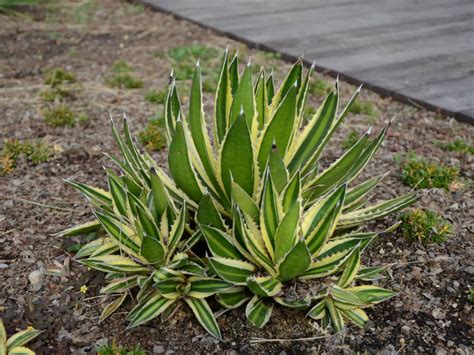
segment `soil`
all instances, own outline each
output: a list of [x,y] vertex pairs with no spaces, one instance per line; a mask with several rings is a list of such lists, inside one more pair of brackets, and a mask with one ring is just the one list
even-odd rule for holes
[[[468,302],[468,293],[474,282],[473,250],[474,205],[472,185],[474,161],[473,155],[450,152],[435,145],[434,140],[448,141],[459,137],[473,144],[474,128],[449,118],[364,91],[361,96],[375,105],[378,117],[373,121],[363,114],[351,115],[327,150],[324,162],[330,162],[342,153],[341,142],[353,128],[361,133],[372,125],[377,132],[387,120],[395,119],[384,145],[362,175],[366,177],[392,171],[377,190],[373,200],[389,198],[410,190],[400,181],[400,168],[394,161],[395,155],[403,156],[412,151],[421,156],[459,168],[463,179],[469,183],[448,192],[440,189],[425,190],[417,206],[437,211],[454,224],[455,232],[444,244],[424,245],[406,240],[397,232],[378,240],[364,255],[364,262],[371,265],[393,264],[388,277],[380,281],[379,285],[400,291],[398,296],[368,310],[370,321],[363,330],[350,325],[342,335],[326,334],[302,312],[283,310],[277,306],[269,323],[261,331],[249,325],[241,309],[222,314],[218,319],[225,340],[220,342],[207,335],[185,307],[181,307],[170,321],[163,323],[158,319],[131,331],[126,330],[125,312],[131,303],[100,325],[97,319],[106,300],[96,295],[103,283],[102,274],[88,270],[75,262],[70,247],[84,239],[57,237],[55,233],[90,218],[91,213],[86,201],[64,183],[64,178],[98,186],[106,185],[103,167],[112,165],[104,153],[117,153],[110,133],[109,114],[119,117],[124,110],[130,117],[133,130],[137,133],[160,108],[143,100],[149,88],[165,88],[172,63],[166,53],[170,48],[198,43],[221,49],[228,45],[253,58],[254,63],[268,62],[279,79],[291,65],[193,24],[121,1],[99,0],[32,9],[27,13],[30,18],[10,18],[0,15],[0,138],[41,139],[62,148],[50,161],[36,164],[20,159],[15,170],[0,178],[0,313],[9,334],[30,325],[45,331],[29,346],[39,354],[92,353],[97,345],[113,339],[125,346],[141,345],[149,353],[216,352],[243,353],[349,353],[360,351],[387,353],[470,353],[473,348],[473,304]],[[43,83],[42,71],[53,67],[63,67],[74,72],[78,82],[74,87],[74,98],[68,101],[73,110],[87,114],[89,120],[74,127],[53,128],[44,124],[42,112],[49,105],[40,99],[39,93],[47,88]],[[104,80],[114,62],[119,59],[129,61],[135,68],[135,74],[144,80],[144,88],[133,90],[108,88]],[[393,216],[368,226],[382,230],[397,219]],[[341,83],[343,101],[356,89],[347,83]],[[206,112],[212,112],[212,96],[206,95]],[[153,154],[164,166],[166,151]],[[309,102],[314,105],[321,101],[321,97],[312,97]],[[79,291],[82,285],[88,285],[86,295]],[[319,79],[332,80],[320,73],[316,75]],[[83,4],[93,4],[84,10]]]

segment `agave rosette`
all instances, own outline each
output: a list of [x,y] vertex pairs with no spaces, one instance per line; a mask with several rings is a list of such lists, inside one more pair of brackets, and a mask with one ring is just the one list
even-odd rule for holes
[[[246,304],[246,317],[255,325],[261,327],[269,320],[274,302],[293,308],[310,308],[308,315],[337,330],[341,329],[346,319],[362,326],[367,319],[364,308],[391,297],[394,293],[365,283],[376,278],[383,268],[361,266],[361,253],[379,233],[362,231],[358,228],[365,222],[386,216],[413,203],[418,197],[412,193],[374,204],[368,204],[368,196],[385,175],[354,183],[356,179],[381,145],[389,123],[374,137],[369,130],[337,160],[324,169],[319,164],[324,148],[347,115],[359,92],[355,93],[343,109],[339,111],[339,89],[337,83],[316,113],[305,124],[303,114],[313,67],[304,75],[302,60],[296,63],[276,91],[272,75],[267,76],[263,67],[254,83],[250,64],[239,74],[237,54],[231,61],[226,50],[222,60],[212,119],[209,127],[204,115],[200,64],[196,65],[189,101],[189,113],[184,114],[174,80],[171,76],[164,114],[168,152],[169,177],[148,154],[138,151],[125,120],[123,139],[113,125],[113,134],[122,154],[122,159],[111,157],[120,167],[121,177],[108,170],[109,192],[78,183],[71,183],[93,202],[96,220],[67,230],[66,236],[92,231],[103,236],[84,246],[78,256],[87,257],[83,262],[107,273],[109,282],[124,285],[109,310],[115,310],[130,293],[128,284],[138,288],[138,304],[129,316],[134,326],[161,314],[167,314],[178,299],[185,299],[203,325],[213,335],[220,337],[215,319],[204,299],[215,294],[219,303],[226,308],[233,308]],[[288,286],[311,279],[312,291],[300,297],[288,298]],[[193,247],[203,235],[211,256],[195,255]],[[128,258],[118,269],[109,266],[117,258]],[[102,264],[99,258],[110,258]]]

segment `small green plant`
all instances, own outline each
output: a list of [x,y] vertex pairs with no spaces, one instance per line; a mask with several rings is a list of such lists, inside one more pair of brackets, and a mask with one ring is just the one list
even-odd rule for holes
[[7,336],[5,328],[2,319],[0,319],[0,354],[5,355],[34,355],[35,353],[24,345],[36,338],[42,331],[37,330],[32,327],[29,327],[26,329],[18,332],[9,337]]
[[190,45],[181,46],[173,48],[168,51],[168,56],[177,62],[187,62],[193,63],[192,67],[194,67],[194,63],[198,60],[203,62],[205,61],[214,59],[220,55],[217,49],[209,47],[199,44],[192,44]]
[[63,231],[63,235],[78,235],[96,232],[97,238],[83,246],[76,255],[85,265],[105,273],[106,284],[100,293],[117,296],[102,312],[101,321],[121,306],[126,299],[134,298],[136,305],[127,316],[132,328],[159,316],[168,319],[178,304],[186,304],[207,332],[220,339],[221,333],[207,299],[214,296],[220,306],[230,309],[244,307],[247,320],[257,327],[263,327],[270,319],[275,303],[291,309],[306,309],[309,317],[321,321],[323,327],[341,331],[348,321],[362,327],[369,320],[365,309],[394,296],[395,292],[367,283],[380,277],[383,267],[367,266],[361,255],[382,231],[361,231],[364,223],[387,216],[412,204],[418,199],[418,194],[413,192],[381,202],[369,204],[369,195],[386,175],[375,176],[360,182],[357,178],[381,145],[389,127],[389,123],[374,136],[367,132],[338,159],[322,170],[319,162],[326,146],[346,117],[359,91],[340,109],[339,90],[331,89],[321,106],[305,125],[302,120],[313,67],[305,73],[302,61],[297,61],[276,91],[270,75],[262,67],[256,80],[252,79],[253,70],[250,64],[239,74],[238,56],[231,58],[226,50],[222,57],[212,119],[206,120],[203,102],[201,65],[194,66],[188,110],[183,110],[175,79],[171,77],[165,104],[164,121],[169,175],[146,153],[139,150],[124,119],[122,136],[112,124],[113,136],[122,154],[115,158],[120,174],[107,169],[108,191],[76,182],[69,182],[92,202],[95,220]]
[[63,126],[73,127],[76,123],[76,116],[74,112],[68,106],[64,104],[60,104],[51,108],[48,108],[43,111],[43,115],[45,123],[53,127],[65,127]]
[[450,185],[459,177],[459,171],[457,168],[443,165],[438,163],[428,161],[412,154],[408,158],[406,162],[402,163],[402,168],[401,179],[407,186],[414,187],[421,189],[430,188],[442,188],[446,190],[450,190]]
[[454,140],[449,142],[445,142],[437,140],[434,141],[434,144],[439,147],[440,147],[449,151],[456,152],[464,154],[474,154],[474,146],[469,144],[464,140],[460,138],[458,138]]
[[161,90],[152,89],[147,92],[145,96],[145,100],[150,103],[157,104],[164,104],[167,95],[166,91],[162,90]]
[[80,3],[73,13],[74,19],[73,17],[74,23],[81,24],[86,24],[90,22],[93,18],[93,16],[95,12],[98,8],[96,1],[92,0],[85,0]]
[[468,299],[470,303],[474,303],[474,289],[471,289],[469,290]]
[[[176,80],[189,80],[193,78],[195,64],[196,60],[200,61],[202,65],[207,65],[218,57],[218,51],[214,48],[213,48],[198,44],[193,44],[173,48],[168,51],[168,55],[174,62],[173,68],[174,72],[174,76]],[[217,85],[218,78],[218,74],[214,73],[210,73],[211,76],[207,78],[208,72],[203,72],[208,80],[205,86],[207,92],[213,91]]]
[[305,122],[309,122],[311,119],[316,113],[316,111],[314,107],[308,106],[309,107],[305,107],[303,114],[303,119]]
[[127,348],[117,345],[115,340],[113,340],[111,344],[105,344],[98,347],[97,347],[96,351],[98,355],[146,355],[146,353],[141,349],[140,345],[136,345],[132,350],[128,350]]
[[76,80],[75,76],[73,73],[62,68],[52,68],[45,72],[44,77],[44,83],[53,87],[66,83],[74,83]]
[[409,240],[414,240],[423,243],[440,243],[445,241],[453,232],[453,228],[452,224],[445,220],[438,214],[431,211],[419,209],[413,209],[413,210],[405,212],[401,215],[401,227],[402,235]]
[[328,94],[333,88],[331,84],[324,80],[320,78],[316,78],[311,84],[309,88],[309,92],[314,95],[319,96],[323,96]]
[[68,98],[72,98],[73,96],[72,92],[64,86],[60,85],[56,86],[53,86],[45,90],[40,93],[40,98],[45,101],[50,102],[61,101]]
[[112,68],[112,75],[106,77],[105,80],[107,84],[111,87],[120,88],[133,89],[142,88],[144,85],[143,81],[139,78],[135,77],[132,73],[134,70],[133,66],[126,62],[121,60],[115,62]]
[[144,146],[149,150],[155,151],[159,151],[166,146],[166,134],[164,128],[164,118],[153,118],[148,121],[146,126],[143,130],[139,132],[138,136],[140,143]]
[[359,135],[357,131],[353,130],[351,130],[351,131],[347,136],[341,143],[342,148],[346,149],[350,149],[354,144],[356,144],[359,138]]
[[22,14],[17,11],[24,7],[37,5],[39,4],[39,0],[0,0],[0,13],[2,13],[9,16],[22,16]]
[[374,105],[371,102],[362,100],[356,100],[349,110],[351,113],[365,115],[371,117],[375,117],[377,116],[377,112]]
[[0,153],[0,175],[4,175],[10,172],[16,167],[18,159],[22,156],[26,159],[32,162],[37,163],[49,160],[54,153],[54,149],[49,145],[38,140],[36,141],[24,141],[22,142],[17,139],[6,139],[3,143],[3,147]]

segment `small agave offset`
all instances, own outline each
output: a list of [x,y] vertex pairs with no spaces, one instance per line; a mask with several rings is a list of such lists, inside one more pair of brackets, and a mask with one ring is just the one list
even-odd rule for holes
[[[105,272],[107,283],[100,293],[114,295],[115,299],[104,308],[101,322],[130,297],[136,304],[128,315],[131,328],[161,315],[166,320],[180,304],[187,304],[203,327],[215,337],[221,338],[219,327],[206,299],[213,296],[223,308],[245,307],[247,319],[258,328],[264,326],[270,317],[275,303],[288,308],[306,309],[309,317],[321,320],[323,326],[340,332],[347,319],[362,327],[368,319],[364,309],[389,298],[396,293],[370,284],[385,269],[361,264],[361,254],[380,233],[360,230],[362,223],[386,216],[416,202],[417,196],[412,193],[372,205],[368,204],[368,195],[385,175],[377,176],[357,184],[353,182],[376,152],[386,135],[388,124],[373,138],[369,131],[327,169],[320,169],[319,161],[325,147],[345,118],[359,91],[359,89],[340,112],[338,84],[307,124],[302,117],[313,67],[304,76],[302,60],[296,63],[276,91],[272,77],[262,68],[254,82],[250,64],[239,74],[237,55],[230,60],[227,50],[223,56],[215,99],[212,127],[208,127],[203,110],[200,65],[196,64],[187,115],[183,111],[172,75],[165,105],[165,115],[169,175],[146,153],[140,151],[130,133],[128,122],[124,120],[122,135],[112,123],[112,132],[123,157],[110,157],[117,165],[120,175],[107,168],[109,191],[74,182],[69,182],[92,202],[95,220],[66,230],[63,235],[95,234],[96,239],[82,247],[76,257],[89,267]],[[292,292],[299,287],[307,292]]]

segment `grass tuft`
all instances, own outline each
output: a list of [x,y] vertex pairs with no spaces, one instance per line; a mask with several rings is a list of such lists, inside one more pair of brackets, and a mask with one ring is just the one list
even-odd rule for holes
[[198,59],[202,61],[212,60],[217,57],[220,57],[220,53],[217,49],[198,44],[193,44],[191,45],[181,46],[173,48],[168,51],[168,56],[177,62],[193,62],[193,66]]
[[360,100],[356,100],[351,106],[348,111],[354,114],[359,114],[368,116],[373,118],[377,116],[377,112],[373,103],[369,101]]
[[22,157],[34,163],[44,162],[49,160],[53,154],[54,150],[51,146],[39,140],[31,141],[26,140],[21,142],[17,139],[6,139],[3,143],[3,147],[0,153],[0,175],[4,175],[12,171],[17,165],[17,161]]
[[136,345],[131,351],[126,348],[116,344],[115,340],[110,344],[105,344],[100,346],[96,348],[96,351],[98,355],[146,355],[146,353],[141,349],[140,345]]
[[435,212],[418,209],[411,210],[413,211],[404,212],[401,216],[402,225],[401,226],[402,235],[406,238],[410,240],[418,241],[424,244],[429,243],[440,243],[445,241],[447,237],[453,234],[453,225],[450,223]]
[[459,175],[459,171],[456,167],[447,166],[433,162],[428,161],[415,155],[410,155],[405,163],[402,164],[402,169],[401,178],[404,184],[411,187],[415,187],[419,189],[434,188],[442,188],[446,190],[450,190],[450,185],[456,181]]
[[44,73],[44,84],[49,85],[52,87],[55,87],[62,84],[67,83],[74,83],[76,80],[75,74],[62,68],[52,68]]
[[147,92],[145,96],[145,100],[150,103],[157,104],[164,104],[166,100],[167,92],[164,90],[160,90],[152,89]]
[[112,70],[112,75],[106,77],[105,81],[108,86],[115,88],[120,88],[133,89],[142,88],[144,85],[143,81],[139,78],[135,77],[132,73],[135,69],[130,64],[123,60],[119,60],[114,63]]
[[353,129],[341,143],[342,148],[346,149],[350,149],[359,139],[359,135],[357,131]]
[[438,140],[434,141],[434,144],[439,147],[447,150],[452,152],[456,152],[464,154],[474,154],[474,146],[469,144],[461,138],[458,138],[454,140],[449,142],[438,141],[440,140]]
[[49,108],[43,111],[43,115],[45,123],[53,127],[65,127],[63,126],[73,127],[76,123],[76,116],[72,110],[65,104],[62,104],[55,107]]
[[166,143],[164,127],[164,118],[154,118],[149,120],[146,126],[143,130],[139,132],[138,137],[141,144],[151,151],[159,151],[165,147]]
[[329,94],[329,92],[333,89],[333,85],[330,83],[320,78],[315,78],[310,84],[309,89],[308,89],[311,94],[318,96],[323,96]]

